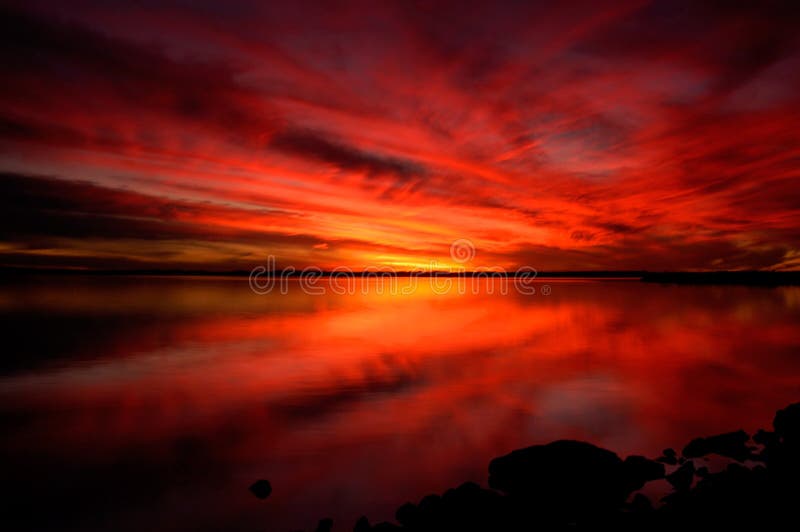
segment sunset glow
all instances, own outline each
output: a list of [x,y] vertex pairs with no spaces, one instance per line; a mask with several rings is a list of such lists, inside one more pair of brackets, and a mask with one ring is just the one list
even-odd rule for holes
[[0,93],[0,199],[2,206],[0,261],[3,265],[91,268],[199,268],[217,270],[250,268],[274,254],[279,264],[416,269],[435,263],[450,267],[449,244],[460,237],[473,241],[478,253],[465,267],[561,269],[797,269],[800,265],[800,131],[800,47],[797,17],[775,2],[752,8],[690,2],[525,2],[500,9],[457,2],[353,2],[339,5],[259,2],[207,3],[161,2],[118,3],[25,1],[2,9],[2,87]]

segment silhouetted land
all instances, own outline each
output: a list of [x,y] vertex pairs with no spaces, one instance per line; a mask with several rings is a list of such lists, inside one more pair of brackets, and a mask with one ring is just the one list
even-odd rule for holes
[[[695,439],[687,444],[679,454],[668,448],[656,460],[634,455],[622,459],[612,452],[584,442],[563,440],[518,450],[492,460],[489,466],[488,490],[474,483],[465,483],[442,494],[425,496],[417,503],[406,503],[397,509],[395,523],[370,524],[366,516],[359,519],[353,530],[357,532],[380,531],[452,531],[471,530],[494,531],[553,530],[758,530],[785,528],[795,521],[800,492],[800,402],[777,412],[772,431],[759,430],[752,438],[742,431]],[[639,491],[650,481],[666,481],[673,490],[655,504]],[[317,531],[332,530],[333,521],[323,518]]]
[[[584,271],[542,271],[536,273],[535,279],[568,278],[628,279],[663,284],[700,285],[731,285],[762,286],[766,287],[800,285],[800,271],[723,271],[701,272],[651,272],[640,270],[586,270]],[[97,270],[65,269],[48,269],[1,267],[0,277],[9,277],[41,274],[75,276],[170,276],[223,277],[247,277],[251,275],[250,270],[233,270],[223,271],[180,269],[119,269]],[[376,277],[483,277],[512,278],[524,276],[530,278],[531,273],[519,274],[515,272],[479,271],[452,272],[448,271],[384,271],[377,269],[370,271],[362,271],[350,272],[317,270],[311,274],[323,278],[335,276],[359,278]],[[263,277],[279,277],[298,278],[305,274],[301,270],[285,274],[264,272]]]
[[[0,269],[0,275],[10,276],[19,275],[35,275],[39,274],[77,276],[192,276],[215,277],[247,277],[251,275],[251,270],[227,270],[223,271],[182,269],[118,269],[96,270],[72,269],[48,269],[4,267]],[[325,277],[339,276],[356,278],[381,276],[390,277],[409,277],[413,276],[424,277],[438,276],[445,277],[466,277],[491,276],[511,278],[524,275],[529,277],[530,273],[518,274],[514,272],[490,271],[396,271],[376,269],[367,271],[335,271],[317,270],[311,273]],[[564,271],[538,272],[534,277],[561,278],[604,278],[639,279],[647,272],[642,271],[612,270],[600,270],[596,271]],[[301,269],[290,273],[272,272],[263,272],[263,276],[298,278],[305,273]]]

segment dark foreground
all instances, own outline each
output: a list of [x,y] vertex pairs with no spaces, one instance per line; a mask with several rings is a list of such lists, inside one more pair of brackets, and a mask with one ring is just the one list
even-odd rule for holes
[[[418,504],[406,503],[396,511],[397,524],[387,522],[371,525],[365,516],[354,525],[355,532],[400,530],[415,531],[465,530],[509,531],[534,530],[689,530],[760,529],[770,526],[781,527],[794,521],[800,496],[800,402],[777,412],[773,422],[773,431],[759,430],[752,438],[742,431],[695,439],[685,446],[680,456],[669,448],[656,460],[632,455],[623,460],[612,452],[583,442],[563,440],[518,450],[492,460],[489,466],[489,490],[469,482],[440,495],[427,495]],[[650,481],[667,481],[672,491],[654,505],[640,490]],[[323,518],[317,531],[332,530],[333,521]]]

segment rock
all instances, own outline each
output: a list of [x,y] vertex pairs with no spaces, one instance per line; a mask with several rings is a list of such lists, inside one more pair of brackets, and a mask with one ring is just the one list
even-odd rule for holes
[[800,403],[795,403],[777,412],[773,421],[773,426],[778,437],[785,443],[796,445],[800,442]]
[[775,432],[767,431],[760,429],[754,434],[752,439],[755,443],[766,446],[770,446],[778,443],[778,437]]
[[622,460],[615,453],[584,442],[561,440],[545,445],[540,445],[522,449],[492,460],[489,467],[489,486],[515,497],[525,498],[531,511],[555,514],[560,513],[576,516],[621,507],[629,493]]
[[743,461],[752,457],[752,451],[747,447],[747,443],[750,439],[748,434],[742,430],[734,432],[726,433],[703,438],[696,438],[684,447],[682,454],[688,458],[696,458],[711,454],[716,454],[734,459],[738,461]]
[[395,517],[398,522],[407,527],[412,527],[420,521],[420,512],[419,507],[409,502],[396,509]]
[[638,492],[633,498],[629,506],[630,510],[637,512],[649,512],[653,510],[652,504],[649,498],[644,495]]
[[656,459],[656,461],[670,465],[676,465],[678,462],[676,455],[676,451],[671,448],[667,448],[662,451],[662,456]]
[[325,518],[320,520],[316,529],[316,532],[331,532],[333,525],[333,520],[330,518]]
[[419,503],[419,510],[423,513],[427,514],[436,512],[441,505],[441,496],[433,494],[425,496]]
[[690,488],[693,480],[695,469],[693,461],[688,461],[675,471],[664,478],[678,491],[684,491]]
[[272,487],[269,481],[261,479],[253,483],[248,489],[258,498],[263,500],[270,496],[272,492]]
[[665,468],[663,464],[642,456],[633,455],[627,457],[623,463],[623,470],[627,484],[626,488],[631,492],[642,488],[646,482],[659,479],[664,478],[665,474]]
[[387,522],[382,522],[373,526],[371,529],[374,532],[394,532],[402,529],[400,527],[394,524]]
[[372,529],[366,516],[361,516],[358,520],[355,525],[353,531],[356,532],[368,532]]
[[[722,471],[712,472],[705,466],[696,468],[694,461],[708,454],[736,457],[752,454],[746,433],[741,431],[692,440],[685,448],[682,463],[666,476],[663,463],[679,464],[675,450],[665,449],[662,457],[652,461],[640,456],[630,456],[623,461],[614,453],[583,442],[560,441],[519,450],[493,460],[490,465],[490,486],[502,492],[485,489],[474,483],[467,483],[438,495],[425,496],[417,505],[408,502],[397,510],[396,516],[402,527],[387,522],[372,526],[363,516],[353,529],[357,532],[406,530],[416,532],[480,530],[484,531],[559,530],[732,530],[740,528],[750,530],[778,529],[794,519],[800,491],[800,408],[799,403],[777,412],[774,423],[775,432],[759,431],[752,440],[764,447],[762,465],[743,464],[733,461]],[[637,493],[626,503],[633,487],[663,477],[675,488],[656,510],[643,493]],[[324,525],[320,521],[319,532],[329,532],[332,521]]]

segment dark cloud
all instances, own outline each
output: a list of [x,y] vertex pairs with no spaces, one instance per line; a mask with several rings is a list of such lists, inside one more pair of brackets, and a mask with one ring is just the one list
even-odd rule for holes
[[32,247],[45,245],[54,238],[124,238],[150,240],[196,239],[207,241],[256,242],[265,243],[289,242],[310,246],[321,243],[317,238],[301,235],[271,234],[261,231],[226,228],[212,222],[202,223],[206,219],[285,216],[279,212],[248,211],[222,206],[156,197],[128,190],[106,188],[86,182],[70,181],[47,177],[0,173],[0,239],[10,242],[23,242]]
[[584,231],[573,231],[570,235],[571,239],[579,241],[591,241],[595,238],[595,234],[590,232]]
[[[250,209],[206,202],[196,202],[146,194],[127,189],[111,188],[82,181],[0,172],[0,242],[11,245],[11,250],[0,251],[0,264],[8,265],[107,268],[150,268],[154,267],[197,268],[196,264],[181,256],[182,246],[198,250],[228,246],[225,256],[202,266],[217,269],[249,268],[264,264],[268,255],[275,255],[276,250],[300,250],[301,257],[277,256],[278,267],[291,266],[298,268],[317,265],[309,254],[314,247],[335,253],[337,249],[348,248],[399,254],[408,251],[395,246],[345,238],[331,239],[307,233],[272,231],[262,228],[290,219],[295,213],[274,209]],[[127,242],[128,253],[139,257],[121,257],[113,242]],[[54,257],[47,254],[51,250],[72,248],[81,252]]]
[[114,150],[121,150],[125,148],[126,144],[120,135],[116,135],[109,131],[104,132],[98,131],[88,134],[80,129],[70,127],[51,121],[44,121],[33,119],[26,119],[13,116],[4,116],[0,115],[0,139],[13,142],[24,142],[40,144],[53,147],[85,148],[92,147]]
[[370,176],[391,175],[406,180],[415,177],[424,177],[427,173],[426,168],[410,160],[376,154],[331,140],[329,135],[309,130],[299,129],[290,129],[279,132],[270,140],[270,148],[297,157],[314,160],[335,166],[343,170],[358,172],[364,172]]
[[423,384],[420,378],[409,374],[399,374],[383,380],[369,380],[355,384],[343,383],[338,386],[312,390],[298,397],[291,397],[274,401],[268,405],[270,413],[280,417],[290,423],[306,423],[310,420],[328,417],[364,399],[365,396],[377,397],[402,395]]
[[603,222],[596,225],[599,227],[613,233],[624,234],[628,234],[637,232],[642,230],[642,228],[623,223]]
[[[221,62],[178,60],[172,59],[162,49],[132,43],[57,19],[51,19],[7,7],[0,7],[0,32],[3,36],[3,45],[0,49],[0,72],[4,80],[0,90],[0,103],[13,107],[18,116],[44,115],[57,124],[61,116],[79,114],[91,117],[91,113],[117,112],[123,104],[133,116],[151,112],[214,128],[240,141],[254,142],[256,137],[272,130],[277,119],[258,98],[257,93],[236,81],[237,70]],[[42,124],[25,124],[21,118],[6,118],[3,130],[13,138],[29,140],[66,140],[63,136],[37,134]],[[45,124],[51,131],[59,126]]]
[[717,1],[697,2],[690,0],[658,0],[622,18],[602,31],[578,44],[575,49],[582,53],[612,57],[619,61],[629,58],[671,61],[679,59],[690,65],[712,72],[714,77],[710,95],[717,97],[727,94],[746,83],[779,60],[797,51],[798,44],[796,27],[800,20],[800,10],[796,1],[786,0],[765,1],[747,0],[740,2]]

